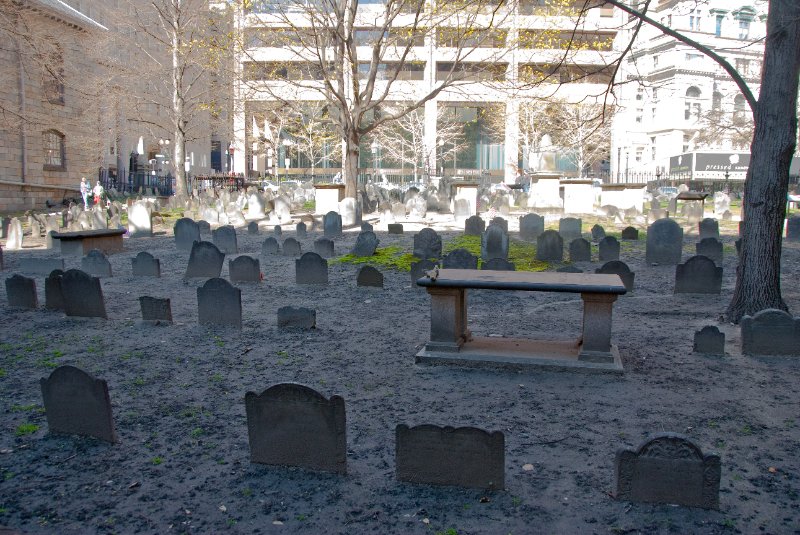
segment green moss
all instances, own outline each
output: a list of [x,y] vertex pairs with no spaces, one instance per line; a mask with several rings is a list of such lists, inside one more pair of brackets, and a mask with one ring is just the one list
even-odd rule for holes
[[[509,254],[508,261],[514,263],[517,271],[528,271],[535,272],[544,271],[552,267],[548,262],[536,260],[536,246],[530,243],[514,239],[509,239]],[[443,245],[443,254],[446,254],[458,248],[462,248],[479,258],[478,267],[482,265],[481,254],[481,236],[461,235],[450,240]]]
[[20,424],[15,430],[15,435],[19,437],[19,436],[23,436],[34,433],[39,430],[39,425],[30,423],[26,423],[24,424]]
[[329,260],[329,264],[343,264],[362,265],[367,264],[379,268],[410,272],[412,262],[418,261],[411,253],[405,252],[400,246],[390,246],[383,248],[378,248],[373,256],[360,257],[351,254],[345,255]]

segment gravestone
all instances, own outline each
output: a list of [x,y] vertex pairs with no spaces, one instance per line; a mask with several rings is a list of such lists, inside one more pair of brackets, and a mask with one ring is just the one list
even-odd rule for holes
[[508,233],[508,221],[502,217],[497,216],[491,219],[489,223],[489,226],[493,225],[497,225],[501,227],[506,234]]
[[529,241],[535,240],[538,236],[544,232],[544,219],[541,215],[530,213],[532,214],[527,214],[519,218],[520,234],[521,239]]
[[592,262],[592,244],[587,240],[583,238],[576,238],[569,243],[569,258],[570,262]]
[[289,237],[284,240],[282,247],[282,254],[285,256],[290,256],[295,257],[301,255],[301,245],[295,238]]
[[262,244],[261,251],[261,256],[266,256],[279,254],[279,246],[278,242],[275,238],[270,236],[266,238]]
[[595,224],[591,229],[591,236],[593,242],[598,242],[607,236],[603,227],[597,224]]
[[563,262],[563,239],[557,231],[553,230],[546,230],[537,237],[537,242],[536,259],[541,261],[554,262]]
[[776,309],[765,309],[752,316],[744,316],[741,321],[742,353],[750,355],[800,355],[800,319],[792,317],[789,313]]
[[19,262],[19,272],[41,275],[46,275],[57,269],[65,270],[64,258],[21,258]]
[[716,326],[705,326],[699,331],[695,332],[693,346],[693,351],[699,353],[724,356],[725,338],[725,334],[719,331]]
[[301,257],[295,261],[296,277],[296,284],[328,284],[328,262],[318,254],[313,252],[306,252]]
[[418,279],[423,277],[425,273],[436,268],[436,263],[428,259],[424,259],[417,262],[412,262],[411,265],[410,275],[411,275],[411,287],[423,288],[415,283]]
[[247,198],[247,203],[248,217],[255,219],[259,219],[265,217],[265,210],[266,202],[264,196],[260,193],[256,191],[251,191]]
[[464,219],[473,215],[470,203],[468,199],[458,198],[453,201],[453,215],[456,220],[460,219]]
[[358,287],[373,287],[384,288],[384,276],[379,270],[372,266],[367,265],[362,267],[358,270],[356,279]]
[[19,308],[36,309],[38,305],[38,301],[35,280],[32,278],[28,278],[18,274],[15,274],[5,280],[5,284],[8,302],[8,307]]
[[699,239],[702,240],[706,238],[712,238],[719,239],[719,224],[717,220],[712,218],[704,218],[698,224],[699,235]]
[[443,256],[442,261],[442,268],[447,269],[477,269],[478,262],[478,258],[465,249],[463,248],[458,248]]
[[392,223],[391,223],[387,225],[388,230],[388,234],[402,234],[404,233],[404,229],[402,224]]
[[258,235],[260,231],[258,223],[254,221],[253,221],[249,223],[248,222],[247,230],[248,234],[253,235]]
[[[130,238],[152,237],[152,219],[150,206],[144,201],[136,201],[128,208],[128,233]],[[103,220],[105,220],[105,213],[102,214]]]
[[567,273],[583,273],[583,270],[573,265],[567,265],[556,269],[556,272]]
[[595,273],[600,274],[615,274],[619,276],[628,293],[633,290],[634,286],[635,273],[630,271],[630,268],[624,262],[617,260],[612,260],[595,270]]
[[211,278],[201,287],[197,287],[198,317],[198,323],[202,325],[212,325],[229,326],[241,329],[242,321],[241,290],[233,286],[227,281],[221,278]]
[[297,384],[283,383],[268,388],[259,395],[248,391],[245,397],[251,463],[296,466],[308,469],[333,472],[342,474],[346,473],[346,454],[347,450],[345,406],[344,399],[339,396],[332,396],[329,400],[313,389]]
[[342,233],[342,218],[336,211],[330,211],[323,216],[323,233],[324,237],[331,238],[341,237]]
[[[102,230],[108,228],[107,212],[105,208],[98,206],[91,209],[90,213],[91,215],[90,225],[93,230]],[[131,216],[135,217],[138,215],[132,210],[133,214],[129,212],[129,230],[131,227],[131,221],[136,221],[136,219],[131,220]]]
[[61,279],[61,286],[64,303],[64,309],[67,316],[80,317],[92,317],[107,318],[100,279],[78,269],[70,269],[65,272]]
[[53,249],[55,244],[55,239],[53,236],[58,232],[55,230],[50,230],[46,232],[45,237],[45,247],[48,251],[49,250]]
[[2,270],[4,269],[3,250],[2,246],[0,246],[0,270]]
[[62,434],[87,436],[113,443],[117,442],[117,436],[115,431],[109,394],[106,381],[96,378],[73,366],[60,366],[53,371],[48,378],[41,378],[40,383],[49,432],[53,434]]
[[145,296],[140,296],[139,298],[142,320],[149,322],[159,322],[172,323],[171,303],[169,298],[164,299]]
[[21,250],[23,246],[23,232],[21,223],[18,218],[15,217],[10,220],[8,231],[8,235],[6,243],[6,250]]
[[622,230],[621,239],[626,240],[639,240],[639,230],[633,227],[629,226]]
[[296,237],[299,239],[305,239],[307,236],[307,227],[305,223],[301,221],[301,222],[297,223],[296,228]]
[[29,225],[31,229],[31,237],[37,238],[41,237],[41,224],[31,216],[29,219]]
[[201,236],[200,225],[191,219],[189,218],[179,218],[176,222],[173,228],[175,243],[177,250],[191,251],[193,243],[201,241]]
[[485,230],[485,222],[479,215],[471,216],[465,220],[464,233],[466,235],[473,235],[477,236],[482,235]]
[[600,240],[599,247],[599,262],[606,262],[614,260],[619,260],[620,252],[620,243],[614,236],[607,236]]
[[489,260],[493,258],[498,258],[507,259],[509,248],[509,240],[507,232],[501,227],[492,223],[482,235],[481,240],[481,258],[484,260]]
[[281,225],[275,225],[273,229],[273,235],[276,237],[281,237],[282,235],[282,229]]
[[432,228],[424,228],[414,235],[413,256],[422,259],[437,259],[441,257],[442,251],[442,244],[441,237]]
[[362,222],[361,225],[361,231],[364,232],[368,231],[373,233],[374,229],[373,227],[370,223],[366,222]]
[[213,243],[202,241],[193,243],[193,245],[184,278],[215,278],[220,276],[225,255]]
[[334,251],[334,241],[330,239],[326,238],[320,238],[314,241],[314,251],[318,254],[323,258],[331,258],[335,256]]
[[717,264],[722,264],[723,258],[723,243],[716,238],[710,237],[709,238],[705,238],[696,244],[696,254],[708,257]]
[[285,306],[278,309],[277,316],[277,322],[279,328],[284,328],[312,329],[316,327],[316,311],[313,309],[298,307]]
[[355,245],[351,253],[353,255],[357,257],[368,257],[374,255],[378,245],[379,241],[376,235],[371,231],[363,231],[358,234]]
[[437,485],[448,485],[482,489],[501,490],[505,488],[505,445],[503,432],[489,432],[471,427],[443,427],[427,424],[411,427],[401,424],[396,427],[396,476],[399,481]]
[[404,204],[399,202],[394,202],[391,206],[391,210],[392,216],[396,219],[394,220],[406,218],[406,208]]
[[60,269],[55,269],[45,279],[45,308],[51,310],[64,310],[64,299],[61,286],[61,282],[64,271]]
[[[786,227],[786,235],[785,237],[786,241],[795,242],[800,241],[800,216],[792,216],[787,218]],[[741,236],[743,228],[743,221],[739,223],[739,235]]]
[[197,223],[201,233],[202,235],[203,233],[207,234],[211,232],[211,228],[210,223],[204,220],[201,220],[197,222]]
[[92,249],[81,259],[81,270],[91,275],[99,277],[112,277],[112,271],[110,262],[104,253],[98,249]]
[[132,276],[141,276],[160,277],[160,260],[153,257],[150,253],[142,251],[143,252],[138,253],[136,257],[132,258]]
[[646,246],[646,262],[649,264],[679,264],[681,260],[683,236],[683,229],[673,219],[661,219],[651,224],[648,228]]
[[687,437],[673,433],[665,433],[654,436],[643,443],[635,450],[623,449],[618,451],[615,458],[616,499],[627,501],[673,504],[710,509],[716,509],[719,505],[719,490],[721,470],[719,456],[711,454],[705,456],[699,447]]
[[233,226],[227,225],[218,228],[212,231],[212,242],[223,254],[238,254],[238,248],[236,232]]
[[572,239],[581,237],[582,233],[582,219],[569,217],[567,218],[563,218],[559,220],[559,234],[565,239]]
[[341,215],[340,221],[343,226],[351,226],[356,223],[357,207],[356,199],[351,197],[346,197],[339,202],[339,212]]
[[[10,223],[10,217],[0,217],[0,239],[6,239],[8,236],[9,227]],[[65,217],[67,212],[64,212],[62,215]]]
[[229,275],[230,281],[234,283],[241,282],[260,282],[261,279],[260,264],[259,260],[245,255],[243,255],[229,261]]
[[701,255],[690,257],[684,264],[680,264],[676,266],[676,277],[674,293],[720,294],[721,288],[723,268],[716,266],[713,260]]
[[499,258],[494,258],[487,261],[483,262],[481,266],[481,270],[506,271],[515,271],[515,264],[505,259]]

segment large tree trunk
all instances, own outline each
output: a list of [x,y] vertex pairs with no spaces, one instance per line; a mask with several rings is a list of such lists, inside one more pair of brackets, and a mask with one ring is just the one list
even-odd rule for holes
[[769,9],[760,95],[754,111],[755,130],[751,148],[751,160],[746,179],[742,212],[744,225],[735,290],[726,314],[729,321],[737,323],[744,314],[750,315],[767,308],[788,310],[781,296],[780,279],[780,262],[790,163],[796,147],[798,78],[800,74],[800,6],[796,0],[771,0]]
[[175,183],[174,196],[187,196],[188,192],[185,174],[184,158],[185,142],[185,134],[183,130],[185,106],[182,83],[181,66],[181,52],[182,42],[177,29],[179,24],[178,17],[181,6],[179,0],[172,13],[173,20],[171,40],[172,54],[173,116],[174,128],[174,158],[173,162],[175,174]]
[[360,149],[359,145],[360,137],[355,131],[347,132],[346,141],[346,149],[343,167],[346,188],[345,189],[345,196],[358,199],[358,169]]

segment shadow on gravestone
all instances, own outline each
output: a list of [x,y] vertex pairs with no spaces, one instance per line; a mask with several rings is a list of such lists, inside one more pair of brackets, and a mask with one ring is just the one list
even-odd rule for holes
[[706,326],[694,333],[693,348],[694,352],[703,354],[724,356],[725,352],[725,334],[719,331],[716,326]]
[[463,248],[458,248],[445,255],[444,255],[441,261],[442,268],[447,269],[477,269],[478,265],[478,258],[472,254],[467,250]]
[[171,324],[173,322],[171,310],[171,303],[169,298],[157,298],[146,296],[140,296],[139,298],[142,320],[148,322],[160,323],[162,322]]
[[639,230],[633,227],[629,226],[624,228],[621,234],[621,239],[626,240],[639,240]]
[[353,250],[352,249],[351,254],[357,257],[370,257],[374,255],[378,246],[379,240],[373,231],[363,231],[358,234]]
[[508,259],[509,240],[507,232],[502,227],[492,223],[481,236],[481,258],[484,260],[489,260],[493,258],[497,258]]
[[634,286],[635,273],[630,271],[630,268],[624,262],[617,260],[612,260],[595,270],[595,273],[600,274],[615,274],[619,276],[628,293],[633,290]]
[[622,449],[617,452],[615,462],[616,490],[616,499],[626,501],[661,503],[715,509],[719,508],[719,490],[721,471],[719,456],[712,454],[704,455],[699,447],[687,437],[673,433],[665,433],[654,436],[643,443],[635,450]]
[[330,239],[326,238],[320,238],[315,240],[313,245],[314,247],[314,251],[322,257],[325,258],[331,258],[335,256],[334,251],[334,241]]
[[717,220],[713,218],[705,218],[698,223],[699,239],[702,240],[706,238],[712,238],[719,239],[719,224]]
[[336,211],[330,211],[323,216],[323,233],[324,237],[331,238],[340,237],[342,233],[342,217]]
[[604,228],[598,224],[595,224],[591,229],[591,236],[593,242],[598,242],[605,238],[606,234]]
[[356,281],[358,287],[373,287],[384,288],[384,276],[379,270],[372,266],[367,265],[361,267],[357,273]]
[[442,241],[440,236],[432,228],[424,228],[414,235],[413,254],[416,258],[425,259],[440,259],[442,252]]
[[222,226],[212,231],[212,242],[223,254],[238,254],[238,245],[236,233],[234,227],[229,225]]
[[489,223],[489,226],[493,225],[497,225],[501,227],[506,234],[508,233],[508,221],[502,217],[497,216],[491,219]]
[[138,253],[136,257],[132,258],[132,276],[141,276],[160,277],[160,260],[155,258],[148,252],[143,251]]
[[282,254],[285,256],[291,256],[293,257],[301,255],[301,245],[295,238],[289,237],[284,240],[282,248]]
[[8,306],[14,308],[36,309],[38,305],[36,286],[34,278],[28,278],[18,274],[14,275],[6,279],[5,284],[8,302]]
[[197,287],[198,317],[198,323],[202,325],[210,325],[229,326],[241,329],[242,321],[241,290],[233,286],[227,281],[221,278],[211,278],[201,287]]
[[800,319],[792,317],[789,313],[776,309],[765,309],[752,316],[744,316],[741,321],[742,353],[749,355],[800,355]]
[[229,261],[229,277],[232,282],[255,282],[257,283],[261,281],[260,263],[258,259],[243,255]]
[[600,262],[606,262],[615,260],[619,260],[620,252],[620,243],[614,236],[606,236],[599,241],[599,255],[598,257]]
[[329,400],[313,389],[299,384],[283,383],[268,388],[259,395],[253,392],[247,392],[245,399],[251,462],[262,464],[293,466],[309,469],[345,474],[347,470],[346,461],[346,419],[344,398],[334,395]]
[[296,284],[328,284],[328,262],[315,252],[306,252],[301,257],[295,261],[296,279]]
[[404,229],[402,224],[395,223],[391,223],[387,225],[387,228],[388,234],[395,234],[399,235],[404,233]]
[[214,278],[219,277],[221,272],[225,255],[212,243],[204,241],[200,241],[193,244],[184,278]]
[[577,238],[582,237],[582,220],[579,218],[568,217],[559,219],[559,233],[564,239]]
[[519,218],[520,238],[527,241],[532,241],[539,237],[538,236],[544,232],[544,218],[537,214],[530,213]]
[[115,431],[109,394],[106,381],[96,378],[73,366],[59,366],[47,379],[42,378],[40,382],[49,433],[87,436],[114,443],[118,440]]
[[504,436],[502,432],[489,432],[471,427],[443,427],[427,424],[411,427],[401,424],[396,427],[396,478],[400,481],[437,485],[448,485],[482,489],[501,490],[505,488],[505,467]]
[[105,254],[100,249],[92,249],[81,260],[81,270],[91,275],[99,277],[112,277],[111,265]]
[[45,279],[45,308],[51,310],[64,310],[64,299],[61,286],[61,282],[64,272],[63,270],[58,269],[52,271]]
[[176,222],[173,228],[175,245],[178,250],[190,251],[193,243],[201,241],[200,232],[200,225],[190,218],[179,218]]
[[515,264],[505,259],[499,258],[493,258],[487,261],[486,261],[481,264],[481,270],[506,271],[515,271]]
[[19,262],[19,271],[26,273],[41,275],[46,275],[57,269],[64,270],[65,268],[64,258],[51,259],[37,258],[22,258]]
[[301,222],[297,223],[296,228],[296,237],[299,239],[303,239],[307,237],[307,227],[305,223],[301,221]]
[[719,267],[709,258],[704,256],[699,255],[690,258],[683,264],[676,265],[675,286],[674,293],[720,294],[721,290],[723,268]]
[[99,278],[90,275],[80,270],[70,269],[63,274],[61,281],[61,286],[64,303],[64,309],[67,316],[78,317],[94,317],[107,318],[102,290]]
[[646,262],[649,264],[680,264],[682,253],[683,229],[673,219],[659,219],[648,227],[646,243]]
[[559,262],[563,261],[563,238],[554,230],[546,230],[537,237],[536,259],[542,261],[555,262]]
[[482,235],[485,230],[485,222],[479,215],[475,215],[471,216],[465,220],[464,229],[464,234],[478,236]]
[[411,279],[411,286],[414,287],[422,288],[422,286],[417,285],[416,281],[424,276],[426,272],[433,270],[437,267],[436,263],[428,259],[424,259],[417,262],[412,262],[410,271]]
[[270,236],[266,238],[262,244],[261,251],[261,255],[264,256],[275,255],[279,254],[280,249],[279,244],[276,238]]
[[591,262],[591,243],[587,240],[583,238],[576,238],[571,241],[569,245],[569,257],[571,262]]
[[711,237],[709,238],[705,238],[695,245],[696,255],[700,255],[708,257],[717,264],[722,264],[723,258],[723,246],[722,242],[715,238]]
[[302,307],[285,306],[278,309],[277,316],[277,324],[279,328],[287,328],[310,329],[316,328],[316,310]]

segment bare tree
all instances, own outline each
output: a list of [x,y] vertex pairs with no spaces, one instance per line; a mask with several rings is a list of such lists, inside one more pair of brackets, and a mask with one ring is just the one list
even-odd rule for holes
[[560,100],[549,103],[547,107],[549,121],[549,129],[552,135],[553,143],[562,149],[564,155],[578,170],[579,176],[583,176],[585,170],[604,158],[610,153],[611,121],[613,117],[613,108],[586,102],[573,103]]
[[330,145],[334,143],[339,139],[335,131],[326,106],[324,102],[316,101],[300,102],[295,109],[296,120],[290,126],[290,131],[297,148],[307,158],[311,168],[312,180],[315,176],[316,167],[323,163],[327,156],[327,151]]

